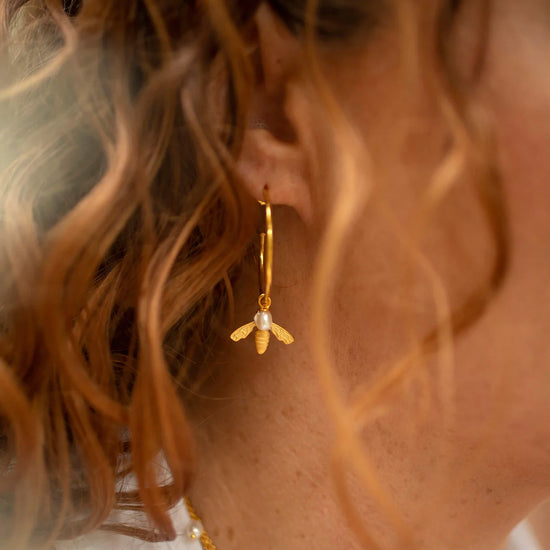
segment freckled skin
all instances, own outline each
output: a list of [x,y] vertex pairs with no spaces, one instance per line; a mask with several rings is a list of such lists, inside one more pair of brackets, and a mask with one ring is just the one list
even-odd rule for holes
[[[512,526],[550,495],[550,255],[550,71],[547,60],[550,49],[550,10],[542,0],[502,0],[494,3],[486,69],[475,92],[494,127],[510,221],[511,259],[507,279],[482,318],[456,340],[453,376],[455,422],[444,423],[447,399],[434,358],[405,392],[397,393],[385,413],[362,432],[376,474],[415,532],[423,550],[498,550]],[[260,358],[252,347],[220,342],[216,375],[204,392],[210,398],[193,404],[192,413],[198,426],[199,474],[191,496],[203,513],[206,526],[217,530],[219,549],[248,548],[299,550],[306,543],[317,550],[361,548],[347,524],[331,482],[330,452],[335,432],[312,359],[308,297],[323,227],[311,227],[310,220],[322,220],[334,202],[334,183],[314,176],[306,184],[315,190],[311,218],[302,214],[310,207],[281,200],[286,207],[275,207],[274,308],[296,339],[294,346],[275,346]],[[420,335],[435,324],[433,288],[405,254],[391,219],[407,228],[445,148],[447,130],[428,91],[413,95],[402,83],[395,30],[388,29],[363,45],[323,52],[324,72],[341,106],[365,141],[378,185],[343,246],[336,289],[328,321],[335,366],[344,391],[351,392],[394,362],[407,346],[409,334],[402,318],[408,315]],[[452,306],[458,305],[489,273],[495,250],[471,182],[461,181],[437,210],[426,233],[423,250],[440,274]],[[313,101],[295,78],[285,113],[300,139],[316,175],[329,173],[332,142]],[[266,49],[264,64],[277,63],[279,75],[294,67],[299,46],[264,9],[258,19]],[[391,527],[353,473],[349,475],[352,496],[369,530],[390,549],[399,548]],[[466,67],[472,29],[476,29],[475,0],[466,0],[455,39],[457,61]],[[235,307],[247,309],[257,298],[257,275],[251,270],[236,284]],[[265,180],[260,159],[252,170],[252,180]],[[410,272],[416,275],[412,296],[403,290]],[[423,410],[425,388],[433,397],[427,409]],[[403,140],[403,121],[415,121]],[[305,196],[296,180],[294,198]],[[276,113],[276,106],[268,104],[264,112]],[[255,97],[255,107],[268,99]],[[278,186],[270,182],[273,198]]]

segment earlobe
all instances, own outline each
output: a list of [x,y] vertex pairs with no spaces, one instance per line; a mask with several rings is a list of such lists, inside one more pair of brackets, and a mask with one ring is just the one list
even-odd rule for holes
[[298,54],[301,48],[300,44],[268,6],[262,4],[256,15],[257,32],[255,36],[257,42],[253,55],[257,78],[249,105],[248,122],[239,156],[236,163],[237,176],[247,190],[256,200],[261,200],[264,186],[269,185],[272,203],[291,206],[307,224],[312,218],[311,194],[307,152],[300,137],[303,133],[299,127],[307,119],[294,109],[289,109],[289,83],[296,80],[300,70]]
[[268,185],[270,189],[271,200],[274,205],[280,204],[289,206],[295,209],[305,222],[310,221],[312,215],[308,173],[306,160],[300,147],[295,143],[286,143],[281,141],[267,129],[257,128],[251,128],[246,131],[241,153],[237,161],[237,172],[242,183],[257,200],[262,200],[263,186]]

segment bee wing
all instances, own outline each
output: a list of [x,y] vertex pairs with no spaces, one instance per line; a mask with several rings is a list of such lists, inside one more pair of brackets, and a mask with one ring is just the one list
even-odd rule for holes
[[290,344],[290,343],[294,342],[294,338],[290,333],[280,326],[272,322],[271,330],[276,337],[278,339],[286,344]]
[[239,340],[247,337],[251,333],[255,326],[255,322],[254,321],[242,326],[234,331],[229,337],[234,341],[239,341]]

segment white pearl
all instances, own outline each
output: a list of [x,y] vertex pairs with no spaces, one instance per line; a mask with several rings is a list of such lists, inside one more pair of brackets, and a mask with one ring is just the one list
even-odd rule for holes
[[256,326],[259,330],[270,330],[272,325],[272,316],[271,312],[267,311],[258,311],[255,316],[254,319]]
[[197,520],[191,520],[186,528],[186,534],[190,539],[195,540],[200,538],[204,530],[201,522]]

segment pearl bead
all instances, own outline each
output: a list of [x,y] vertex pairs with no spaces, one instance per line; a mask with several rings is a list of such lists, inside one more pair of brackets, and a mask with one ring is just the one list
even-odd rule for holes
[[201,522],[197,520],[191,520],[186,528],[186,535],[192,540],[200,539],[201,536],[204,530]]
[[271,312],[267,311],[258,311],[255,316],[254,319],[256,326],[259,330],[270,330],[272,325],[272,316]]

